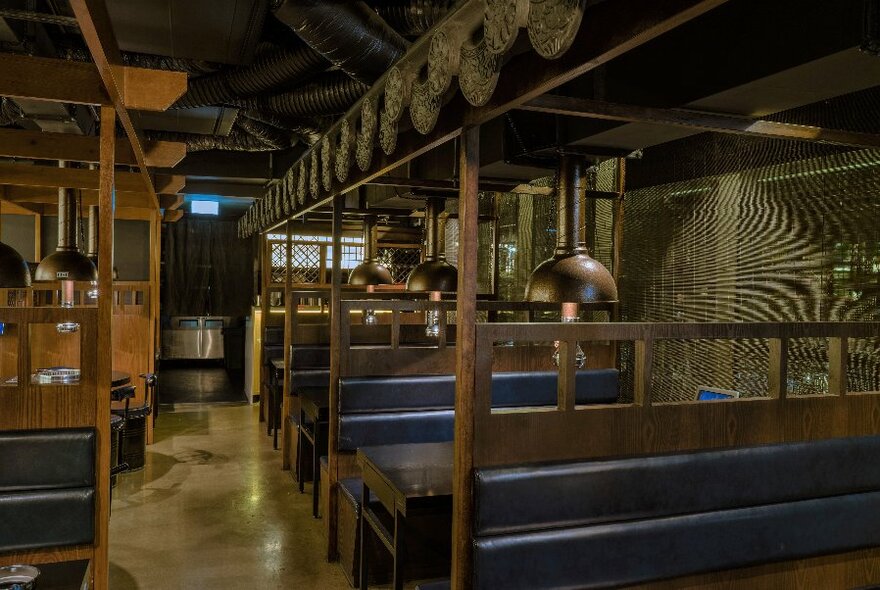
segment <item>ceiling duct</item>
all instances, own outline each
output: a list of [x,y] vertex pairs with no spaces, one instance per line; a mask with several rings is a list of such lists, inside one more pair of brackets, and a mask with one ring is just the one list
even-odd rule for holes
[[438,229],[439,223],[438,219],[441,206],[444,202],[442,198],[434,197],[427,199],[425,217],[426,239],[426,250],[425,261],[414,268],[407,281],[407,291],[453,292],[457,290],[457,269],[445,260],[445,256],[440,254],[439,242],[440,238]]
[[349,277],[349,284],[354,285],[365,286],[383,284],[393,284],[393,279],[388,269],[383,265],[379,263],[376,254],[375,240],[373,239],[376,220],[375,216],[366,216],[364,220],[363,236],[364,250],[363,262],[353,269]]
[[384,21],[378,14],[362,1],[336,0],[284,0],[274,12],[275,17],[288,26],[311,47],[334,65],[353,78],[365,84],[371,84],[384,74],[407,50],[408,42]]
[[252,65],[224,69],[215,73],[190,80],[186,94],[175,103],[174,108],[189,108],[227,103],[237,99],[255,95],[280,86],[299,83],[309,77],[326,69],[329,65],[325,59],[308,46],[301,45],[297,47],[286,47],[260,55]]
[[453,0],[384,0],[380,2],[370,2],[374,7],[377,13],[390,25],[401,34],[410,37],[418,37],[426,32],[444,16],[455,3]]
[[[58,188],[58,244],[56,252],[43,259],[35,271],[35,281],[46,281],[62,280],[71,281],[97,281],[97,270],[92,261],[78,250],[77,241],[77,220],[76,199],[73,189],[65,188]],[[64,162],[60,162],[59,166],[64,168]]]
[[267,111],[274,114],[297,117],[312,117],[324,115],[337,115],[345,113],[370,87],[339,72],[329,72],[317,78],[314,81],[290,91],[268,96],[260,96],[234,101],[234,104],[259,111]]
[[584,225],[582,205],[585,193],[587,163],[584,155],[561,154],[557,176],[557,244],[554,256],[537,267],[532,274],[526,288],[526,300],[541,302],[580,303],[616,302],[618,296],[615,281],[604,265],[589,256],[582,229]]

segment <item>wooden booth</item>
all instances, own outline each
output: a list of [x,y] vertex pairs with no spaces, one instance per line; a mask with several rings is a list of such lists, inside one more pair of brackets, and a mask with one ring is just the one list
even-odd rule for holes
[[[0,565],[31,563],[45,569],[47,584],[53,571],[63,571],[66,580],[77,587],[105,590],[109,587],[109,539],[111,452],[111,388],[121,380],[114,372],[127,374],[137,389],[135,404],[155,401],[147,400],[138,375],[154,372],[158,339],[160,229],[162,221],[179,220],[183,177],[154,176],[151,167],[172,167],[185,156],[184,144],[145,141],[133,111],[164,111],[186,91],[186,74],[124,66],[103,1],[71,0],[71,7],[93,61],[82,63],[6,53],[0,60],[0,95],[43,101],[93,105],[100,116],[100,132],[95,137],[12,129],[3,129],[3,157],[77,163],[69,168],[14,162],[0,166],[0,197],[3,212],[30,216],[34,219],[36,261],[50,254],[40,250],[40,230],[44,215],[58,215],[59,190],[74,191],[81,206],[97,205],[97,282],[73,283],[58,275],[59,282],[34,282],[31,286],[3,290],[0,296],[0,520]],[[113,280],[114,219],[136,219],[149,223],[149,280],[133,282]],[[117,122],[126,135],[116,137]]]

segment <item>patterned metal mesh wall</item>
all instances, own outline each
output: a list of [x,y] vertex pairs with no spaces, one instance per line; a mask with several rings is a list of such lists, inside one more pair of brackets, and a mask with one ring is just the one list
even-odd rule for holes
[[[764,143],[767,166],[737,167],[737,160],[753,165],[757,155],[754,151],[718,150],[700,155],[704,170],[740,168],[723,174],[698,176],[686,180],[627,192],[621,284],[622,320],[659,322],[732,321],[864,321],[877,319],[880,269],[880,177],[880,151],[838,151],[782,163],[778,153],[797,149],[804,155],[802,144]],[[740,391],[745,396],[766,393],[767,341],[681,342],[669,341],[655,347],[655,396],[659,401],[692,397],[699,384]],[[789,392],[794,395],[827,393],[827,341],[803,339],[790,342]],[[857,341],[849,372],[849,387],[854,390],[878,389],[878,359],[876,342]]]
[[[479,198],[480,215],[488,217],[478,223],[478,251],[480,255],[478,259],[478,293],[486,294],[494,292],[494,275],[495,223],[490,218],[493,214],[494,193],[480,193]],[[449,218],[445,225],[445,250],[447,261],[454,266],[457,266],[457,261],[459,241],[459,227],[457,218]],[[448,202],[449,206],[454,207],[457,202]]]
[[377,251],[377,257],[380,263],[387,267],[395,283],[405,283],[413,269],[421,262],[422,254],[422,247],[407,248],[387,247],[379,247]]

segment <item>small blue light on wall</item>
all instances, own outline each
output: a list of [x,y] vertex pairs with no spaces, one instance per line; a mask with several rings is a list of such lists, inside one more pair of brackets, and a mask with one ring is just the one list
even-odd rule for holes
[[219,203],[215,201],[193,200],[191,203],[191,213],[201,215],[219,215]]

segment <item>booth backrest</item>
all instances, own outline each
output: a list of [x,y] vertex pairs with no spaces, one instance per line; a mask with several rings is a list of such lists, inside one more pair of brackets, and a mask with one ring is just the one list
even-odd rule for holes
[[95,501],[95,433],[93,429],[61,429],[57,430],[0,432],[0,553],[74,545],[91,544],[94,539]]
[[284,342],[284,326],[271,326],[265,328],[262,342],[263,346],[283,346]]
[[[339,413],[364,413],[453,409],[455,400],[455,375],[412,375],[392,377],[344,377],[339,380]],[[499,372],[492,375],[494,408],[537,407],[556,404],[558,372],[554,371],[536,372]],[[619,373],[617,369],[595,369],[578,371],[576,379],[577,404],[594,404],[615,403],[618,397],[618,387]]]
[[[454,426],[455,377],[450,375],[413,375],[394,377],[344,377],[339,380],[339,451],[352,451],[364,446],[410,443],[445,442],[452,441]],[[549,406],[557,404],[557,372],[542,372],[493,373],[493,407],[500,408]],[[618,371],[614,369],[578,371],[576,384],[578,404],[596,404],[615,403],[618,397]]]
[[330,352],[328,346],[309,346],[298,345],[291,346],[290,353],[291,364],[290,371],[290,395],[298,395],[303,388],[323,388],[329,391],[330,373]]
[[563,587],[596,588],[629,585],[713,571],[880,546],[880,435],[618,459],[475,470],[474,559],[475,588],[547,589]]

